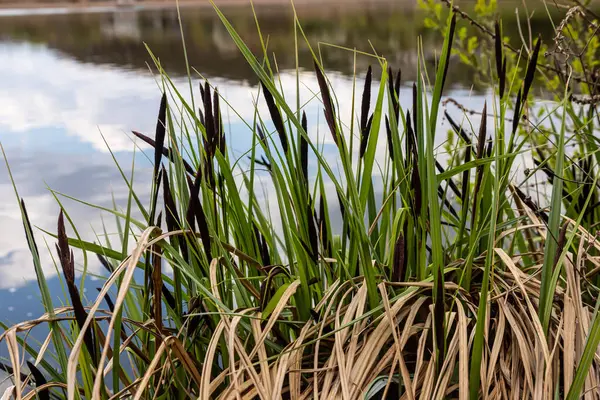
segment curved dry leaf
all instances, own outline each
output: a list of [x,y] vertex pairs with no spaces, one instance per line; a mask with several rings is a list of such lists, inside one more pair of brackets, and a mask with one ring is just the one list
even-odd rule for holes
[[[104,296],[120,275],[124,273],[119,292],[115,304],[116,313],[121,308],[133,276],[137,264],[143,253],[147,250],[149,241],[152,234],[159,228],[153,227],[149,227],[142,233],[132,254],[122,262],[105,283],[96,301],[89,311],[88,316],[74,344],[68,360],[67,371],[67,396],[68,400],[74,400],[76,389],[76,377],[78,361],[84,338],[84,334],[94,319],[94,315],[99,308]],[[111,345],[110,341],[111,333],[114,330],[115,318],[111,318],[107,332],[106,339],[101,356],[94,386],[94,395],[99,396],[103,370],[102,366],[106,357],[107,352]]]

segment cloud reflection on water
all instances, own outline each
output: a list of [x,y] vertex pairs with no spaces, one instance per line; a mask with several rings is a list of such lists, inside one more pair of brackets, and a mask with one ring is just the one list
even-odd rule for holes
[[[108,151],[106,144],[113,150],[125,173],[129,174],[134,145],[128,132],[133,129],[152,134],[160,93],[155,79],[150,72],[144,74],[110,66],[81,63],[43,46],[20,43],[5,43],[0,45],[0,84],[3,89],[0,93],[0,139],[6,151],[20,194],[25,200],[33,225],[54,232],[59,208],[47,187],[91,203],[112,207],[113,195],[118,206],[124,207],[127,200],[127,188]],[[30,286],[35,279],[35,274],[23,231],[19,209],[5,166],[0,169],[0,295],[3,305],[0,311],[1,320],[10,312],[12,320],[25,319],[26,315],[13,316],[14,312],[3,306],[14,299],[6,289]],[[231,81],[214,77],[211,81],[237,112],[225,111],[224,120],[232,155],[242,158],[251,145],[251,137],[244,121],[253,121],[256,101],[263,117],[269,116],[262,97],[258,98],[258,87],[237,81]],[[314,99],[319,87],[311,72],[302,72],[300,76],[301,103],[310,102],[306,107],[310,135],[322,144],[324,154],[335,166],[336,150],[325,123],[319,98]],[[117,231],[113,216],[71,201],[64,203],[84,240],[97,241],[104,224],[108,232],[114,235]],[[329,76],[338,101],[342,120],[350,124],[353,80],[332,72]],[[138,152],[136,159],[136,190],[141,199],[148,199],[151,168],[148,159]],[[54,249],[54,240],[36,232],[44,271],[50,279],[57,274],[44,240]],[[295,97],[296,75],[283,72],[280,81],[283,93],[290,99]],[[451,94],[466,106],[476,108],[482,103],[482,96],[471,96],[468,90],[459,90]],[[386,155],[386,141],[381,139],[377,149],[377,162],[384,162]],[[403,88],[400,99],[403,105],[411,105],[410,88]],[[89,266],[90,272],[101,273],[100,266],[92,259]],[[189,93],[186,80],[176,81],[184,94]],[[278,209],[265,194],[264,203],[270,203],[270,210]],[[359,80],[356,84],[359,99],[363,83]],[[269,179],[265,176],[262,180],[268,194]],[[378,87],[374,81],[372,97],[376,98]],[[311,162],[311,171],[317,172],[314,158]]]

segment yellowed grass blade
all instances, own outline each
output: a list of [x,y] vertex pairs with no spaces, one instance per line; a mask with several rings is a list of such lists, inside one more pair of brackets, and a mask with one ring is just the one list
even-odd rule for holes
[[10,329],[10,330],[6,332],[6,341],[8,349],[9,355],[13,369],[14,369],[13,374],[15,385],[16,400],[21,400],[22,396],[21,392],[22,388],[21,376],[20,367],[21,363],[19,357],[19,353],[18,344],[16,336],[16,332],[14,329]]
[[399,363],[399,367],[407,395],[409,400],[414,400],[411,378],[402,354],[402,346],[396,330],[397,324],[391,311],[387,292],[385,284],[380,284],[379,288],[381,292],[386,315],[389,319],[391,329],[394,341],[394,348],[396,352],[396,358]]
[[[135,249],[131,256],[122,262],[120,266],[113,272],[104,285],[91,309],[78,337],[74,344],[68,361],[67,374],[67,390],[68,400],[74,400],[76,388],[76,379],[77,365],[83,342],[83,333],[88,329],[94,318],[94,316],[109,289],[121,274],[125,273],[115,304],[115,311],[118,311],[121,307],[130,284],[136,266],[144,251],[147,249],[150,238],[158,228],[150,227],[143,232],[139,239]],[[100,367],[104,364],[110,343],[111,332],[113,331],[115,319],[111,318],[99,364]],[[100,398],[100,389],[103,373],[103,368],[99,368],[96,375],[93,391],[94,397]]]
[[13,392],[15,392],[15,387],[16,386],[12,385],[8,387],[7,387],[4,392],[0,400],[11,400],[12,396],[13,396]]

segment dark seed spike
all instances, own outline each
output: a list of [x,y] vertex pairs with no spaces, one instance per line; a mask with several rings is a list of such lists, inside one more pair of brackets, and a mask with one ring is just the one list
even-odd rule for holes
[[306,113],[307,112],[303,111],[301,122],[301,126],[305,133],[308,134],[308,130]]
[[70,251],[65,227],[64,220],[63,210],[61,208],[59,215],[57,229],[57,233],[58,241],[57,248],[59,259],[63,269],[63,272],[67,281],[74,281],[74,270],[72,267],[70,256]]
[[[467,199],[467,192],[469,191],[470,175],[470,169],[466,169],[463,173],[462,179],[461,198],[462,200]],[[472,150],[468,149],[465,152],[465,158],[464,160],[465,164],[469,163],[471,160],[471,151]]]
[[485,140],[487,129],[487,102],[484,102],[484,108],[483,106],[482,116],[481,120],[477,146],[477,158],[482,158],[484,150]]
[[456,123],[448,113],[447,110],[444,115],[445,115],[446,120],[447,119],[455,133],[457,133],[468,146],[472,145],[472,142],[469,134],[460,126]]
[[491,138],[490,138],[488,142],[488,145],[486,151],[486,157],[490,158],[493,153],[493,142]]
[[[69,250],[68,238],[66,232],[63,213],[61,208],[58,220],[57,229],[58,244],[56,246],[63,273],[71,301],[75,318],[80,330],[82,330],[88,315],[82,303],[78,288],[75,283],[74,262],[73,252]],[[85,330],[84,337],[84,342],[92,359],[96,361],[96,351],[94,343],[94,339],[91,328]]]
[[257,130],[257,133],[261,142],[263,142],[265,146],[267,146],[267,142],[266,137],[263,130],[262,129],[259,125],[256,126]]
[[178,229],[180,229],[181,225],[174,198],[173,198],[168,177],[167,171],[163,168],[162,172],[163,178],[163,198],[165,210],[165,219],[168,231],[172,232]]
[[269,292],[271,278],[268,276],[267,278],[263,280],[260,284],[260,298],[259,311],[264,311],[264,310],[267,306],[270,299]]
[[220,135],[221,127],[219,119],[220,112],[219,105],[219,98],[218,89],[215,87],[213,91],[213,98],[212,102],[213,106],[213,113],[214,131],[217,139]]
[[452,44],[454,36],[456,25],[457,16],[456,13],[454,13],[451,21],[448,33],[449,37],[449,48],[446,55],[445,66],[443,73],[442,80],[442,84],[441,86],[443,91],[443,87],[444,88],[447,76],[447,74],[449,66],[449,61],[451,53],[450,49],[452,48]]
[[504,85],[505,77],[503,67],[504,62],[502,48],[503,50],[502,41],[502,37],[498,20],[496,20],[495,25],[495,37],[494,35],[495,42],[495,53],[496,69],[499,80],[499,95],[501,100],[503,98],[504,90]]
[[338,138],[337,129],[335,121],[335,116],[333,104],[328,86],[324,75],[322,71],[316,61],[314,63],[315,71],[320,89],[321,94],[324,106],[324,113],[334,141],[339,148],[339,144]]
[[[410,121],[410,113],[406,112],[408,113],[406,114],[408,118],[406,121],[406,133],[410,139],[411,148],[409,149],[409,153],[412,153],[413,157],[416,161],[419,156],[419,153],[417,147],[417,136],[415,135],[415,131]],[[414,120],[414,115],[413,118]]]
[[323,193],[322,192],[319,201],[319,216],[318,218],[320,226],[325,220],[326,222],[326,216],[325,203],[323,195]]
[[158,179],[158,175],[160,167],[161,159],[163,154],[165,137],[166,133],[166,120],[167,98],[166,93],[163,93],[160,104],[158,118],[156,126],[155,141],[154,172],[154,180]]
[[442,200],[443,204],[454,217],[458,219],[459,217],[456,211],[448,199],[447,200],[446,194],[444,190],[441,186],[438,186],[438,197]]
[[407,110],[406,117],[406,135],[405,139],[406,145],[406,158],[409,159],[409,158],[413,153],[413,149],[416,145],[414,142],[414,136],[412,130],[411,118],[410,111]]
[[396,99],[397,101],[395,94],[393,78],[394,77],[393,72],[391,66],[388,66],[388,82],[387,80],[388,86],[388,95],[395,109]]
[[362,159],[366,151],[368,145],[368,141],[372,124],[373,117],[372,113],[368,120],[364,131],[361,136],[361,141],[360,143],[359,156]]
[[[141,133],[136,131],[131,131],[134,135],[156,149],[157,145],[155,141],[147,136]],[[171,149],[167,147],[163,147],[162,151],[164,156],[168,158],[171,162],[175,163],[175,158]],[[194,174],[194,170],[191,166],[186,160],[182,159],[183,165],[187,173]]]
[[314,210],[311,204],[312,202],[307,203],[307,213],[308,235],[309,239],[311,248],[311,255],[314,263],[318,263],[318,253],[319,255],[318,246],[318,238],[317,231],[314,218]]
[[204,146],[207,158],[212,160],[212,144],[215,136],[214,131],[214,121],[213,114],[211,93],[210,88],[208,81],[205,81],[205,86],[204,90],[203,103],[205,115],[205,128],[206,136],[204,142]]
[[517,130],[520,122],[521,114],[521,106],[522,98],[521,89],[519,89],[516,100],[514,113],[513,118],[512,131],[513,135]]
[[103,267],[106,269],[109,274],[113,272],[114,270],[113,266],[108,261],[105,257],[99,254],[96,254],[98,259]]
[[399,101],[400,96],[400,92],[402,73],[401,68],[399,68],[396,77],[395,84],[394,86],[396,95]]
[[[256,223],[253,223],[253,229],[255,241],[260,255],[261,259],[263,265],[271,265],[269,257],[268,250],[265,245],[266,243],[264,238],[257,226]],[[263,252],[263,250],[267,250],[267,253]]]
[[414,191],[414,203],[413,207],[415,211],[415,215],[417,218],[421,215],[422,203],[422,199],[421,182],[420,175],[418,167],[418,160],[416,154],[413,158],[413,164],[411,180],[411,186]]
[[213,94],[213,104],[214,110],[213,117],[215,126],[214,130],[215,132],[216,138],[215,148],[219,150],[224,156],[225,152],[225,140],[220,110],[220,97],[217,88],[215,88]]
[[[34,364],[29,361],[26,361],[28,367],[32,375],[35,382],[36,387],[40,387],[48,383],[43,375],[40,371]],[[50,400],[49,389],[43,389],[36,392],[36,398],[40,400]]]
[[[226,191],[226,184],[224,176],[221,172],[218,172],[217,177],[217,181],[218,191],[220,199],[220,204],[222,211],[222,218],[224,229],[224,237],[229,237],[229,228],[227,225],[227,220],[229,222],[228,213],[231,208],[228,201]],[[217,198],[217,194],[213,192],[213,201],[216,210]]]
[[205,92],[202,82],[199,82],[199,88],[202,100],[203,98],[204,100]]
[[[204,178],[210,188],[215,189],[214,170],[213,159],[215,154],[216,148],[215,144],[216,142],[214,130],[214,120],[212,116],[208,117],[212,112],[207,113],[206,130],[207,138],[204,143],[205,152],[204,161],[204,166],[203,170],[199,170],[195,181],[199,183],[199,179]],[[209,107],[210,105],[210,95],[208,95],[209,99]]]
[[372,72],[371,66],[369,66],[367,72],[363,92],[362,98],[361,115],[361,121],[360,126],[362,135],[365,135],[366,128],[369,116],[371,97]]
[[319,225],[319,234],[321,239],[323,250],[327,256],[330,252],[329,231],[325,206],[324,194],[321,193],[319,204],[319,219],[318,217]]
[[394,91],[396,92],[396,96],[400,101],[400,82],[402,82],[402,69],[400,68],[398,68],[398,72],[396,75],[396,80],[394,84]]
[[506,85],[506,72],[507,64],[506,66],[507,60],[508,59],[504,58],[502,66],[500,82],[499,81],[500,87],[500,89],[501,99],[504,94]]
[[[207,224],[206,217],[199,199],[199,194],[200,184],[198,178],[190,188],[190,198],[188,212],[188,223],[194,219],[197,223],[200,236],[207,258],[210,262],[212,260],[211,249],[211,240]],[[188,185],[191,185],[191,180],[188,180]],[[193,227],[193,222],[189,225]]]
[[394,160],[393,139],[388,116],[386,114],[385,119],[386,133],[387,137],[389,152],[390,159],[393,161]]
[[[32,228],[25,204],[24,200],[25,199],[21,198],[21,207],[23,211],[24,217],[23,223],[25,232],[27,237],[28,246],[31,252],[35,252],[35,254],[39,254],[38,248],[34,237]],[[31,242],[29,239],[27,232],[31,235]]]
[[[188,229],[195,232],[195,213],[194,209],[195,205],[193,201],[193,197],[191,194],[189,199],[186,214],[186,221]],[[192,181],[188,175],[187,182],[190,193],[193,193],[195,185]]]
[[[299,143],[300,141],[300,153],[302,174],[305,183],[308,183],[308,142],[306,136],[301,133]],[[306,113],[303,111],[301,125],[303,130],[306,135],[307,133],[307,122]]]
[[273,96],[264,83],[261,83],[263,90],[263,95],[267,104],[272,121],[278,133],[284,153],[288,153],[288,142],[282,117],[273,97]]
[[261,261],[263,265],[270,265],[266,263],[265,264],[265,259],[263,254],[262,251],[263,238],[255,223],[253,227],[254,233],[254,240],[256,243],[256,247],[260,256]]
[[207,220],[199,199],[197,200],[196,215],[196,222],[197,222],[203,245],[208,261],[212,261],[211,241],[210,234],[208,229]]
[[205,125],[205,119],[203,111],[199,108],[198,111],[199,118],[200,122],[204,127]]
[[263,264],[266,265],[270,265],[272,264],[271,260],[270,255],[268,244],[266,240],[263,235],[262,239],[260,251],[261,253],[261,259],[263,260]]
[[[111,313],[114,313],[114,303],[111,298],[108,292],[104,295],[104,299],[107,304],[108,308]],[[95,289],[99,292],[101,292],[102,288],[97,288]]]
[[[413,128],[414,132],[418,132],[418,121],[417,117],[418,105],[418,101],[417,88],[416,83],[413,83]],[[416,141],[415,144],[416,146]]]
[[541,41],[541,36],[538,36],[531,58],[528,64],[526,73],[524,81],[523,92],[523,102],[527,101],[528,94],[533,82],[537,64],[540,49],[542,40]]
[[[394,78],[393,72],[391,67],[388,67],[388,94],[391,100],[394,116],[396,118],[396,122],[398,121],[399,113],[399,81],[395,83]],[[400,69],[398,75],[396,79],[399,79]]]
[[156,245],[153,245],[151,250],[152,258],[151,283],[150,289],[151,288],[153,295],[151,305],[151,316],[154,320],[154,323],[158,332],[162,332],[163,323],[162,314],[162,298],[161,293],[163,285],[162,276],[162,249]]
[[392,265],[392,282],[399,282],[403,280],[404,276],[406,260],[405,257],[406,246],[403,234],[404,233],[400,232],[395,244]]
[[155,180],[156,183],[154,193],[153,191],[152,206],[152,214],[149,219],[150,223],[154,225],[159,226],[158,224],[153,221],[158,199],[158,195],[159,193],[162,180],[162,174],[158,173]]
[[[448,184],[453,193],[459,198],[463,198],[461,196],[461,192],[456,184],[451,177],[448,180]],[[436,160],[435,159],[435,163],[436,167],[440,173],[444,173],[445,171],[444,167]]]
[[[205,123],[206,137],[204,145],[206,154],[205,159],[205,171],[206,177],[211,183],[213,180],[213,166],[212,161],[215,153],[217,137],[216,139],[217,134],[215,130],[215,116],[213,115],[212,100],[210,88],[208,81],[205,82],[204,97],[204,104],[206,124]],[[210,187],[213,187],[212,183]]]
[[[471,217],[471,223],[472,229],[475,225],[475,220],[477,213],[478,195],[481,188],[482,181],[483,177],[483,172],[484,168],[483,165],[479,165],[476,170],[475,180],[475,184],[473,192],[473,199]],[[477,159],[482,159],[482,154],[484,150],[484,146],[479,144],[484,143],[484,139],[480,138],[480,142],[478,145],[478,150]],[[481,157],[479,151],[481,148]]]
[[156,224],[156,226],[160,228],[162,224],[162,215],[163,217],[162,211],[160,211],[157,217]]

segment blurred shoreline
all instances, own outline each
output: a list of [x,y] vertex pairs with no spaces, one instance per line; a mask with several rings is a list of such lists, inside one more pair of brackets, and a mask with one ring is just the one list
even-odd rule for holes
[[[111,11],[139,9],[174,8],[177,4],[176,0],[103,0],[97,1],[91,0],[51,1],[47,0],[43,1],[29,0],[22,1],[10,0],[0,0],[0,10],[8,11],[12,10],[29,11],[33,13],[37,10],[51,13],[54,9],[58,12],[80,12]],[[337,6],[365,6],[390,3],[392,0],[294,0],[294,6],[299,7],[320,5]],[[211,7],[211,0],[178,0],[179,7]],[[269,6],[290,5],[291,0],[253,0],[254,6]],[[250,4],[250,0],[214,0],[218,6],[241,6]],[[397,0],[393,3],[400,3],[411,8],[417,5],[416,0]]]

